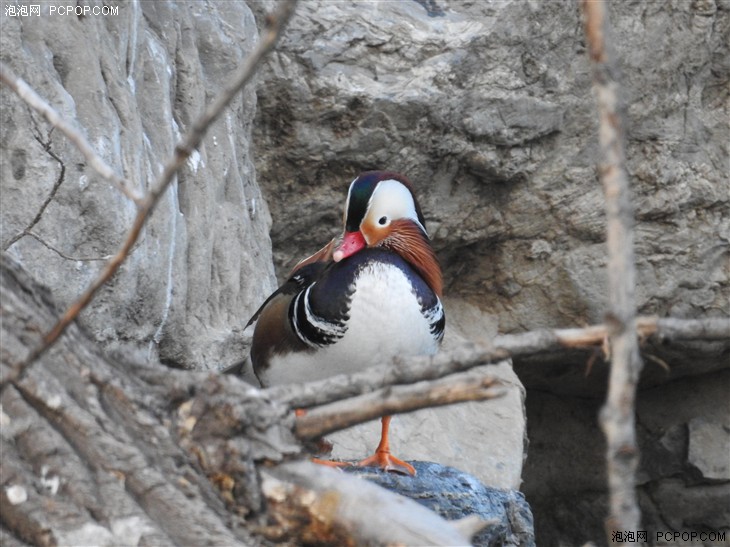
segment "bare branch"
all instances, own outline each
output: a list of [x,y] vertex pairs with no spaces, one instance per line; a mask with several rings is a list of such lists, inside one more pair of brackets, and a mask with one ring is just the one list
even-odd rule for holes
[[492,362],[502,360],[510,356],[507,352],[470,344],[465,345],[450,352],[445,352],[432,356],[420,356],[407,359],[396,359],[391,363],[371,367],[361,372],[350,375],[343,374],[319,381],[298,385],[275,386],[264,390],[271,398],[276,399],[293,408],[308,408],[355,396],[388,386],[400,384],[409,384],[428,379],[434,379]]
[[58,128],[76,147],[82,154],[90,166],[96,170],[102,177],[113,183],[130,199],[139,204],[140,198],[129,185],[125,179],[117,175],[113,169],[97,154],[84,136],[77,129],[73,127],[52,107],[42,98],[23,80],[19,77],[4,63],[0,62],[0,81],[9,87],[27,104],[42,115],[52,126]]
[[373,392],[313,409],[296,421],[295,433],[301,439],[315,439],[332,432],[387,415],[410,412],[427,407],[441,406],[460,402],[489,399],[501,396],[503,391],[492,389],[500,381],[490,374],[490,367],[480,367],[467,372],[455,374],[438,380],[424,381],[412,385],[387,387]]
[[148,193],[139,201],[137,214],[124,242],[118,251],[107,263],[98,277],[76,301],[72,303],[48,334],[45,335],[43,345],[30,354],[26,362],[33,361],[53,344],[66,328],[91,301],[96,293],[114,274],[129,254],[149,216],[172,181],[175,174],[201,142],[210,125],[215,121],[238,92],[250,81],[261,61],[274,47],[283,29],[294,11],[296,0],[287,0],[279,3],[277,11],[268,18],[269,25],[254,49],[232,78],[199,118],[194,121],[190,129],[176,147],[174,153],[165,164],[162,172]]
[[639,459],[634,418],[636,389],[642,365],[636,332],[635,273],[633,242],[633,218],[628,179],[625,167],[624,140],[618,103],[617,91],[618,85],[614,78],[615,66],[607,49],[606,34],[608,27],[604,2],[584,0],[582,4],[585,17],[585,29],[589,54],[593,64],[593,87],[596,95],[599,114],[599,138],[601,157],[599,172],[606,200],[608,260],[608,291],[610,310],[608,314],[609,336],[612,358],[607,400],[601,411],[600,419],[607,443],[607,462],[610,515],[605,527],[609,540],[615,541],[614,532],[636,531],[640,528],[641,515],[635,488],[635,476]]
[[[286,463],[262,472],[263,491],[276,524],[271,530],[272,534],[261,531],[276,542],[282,539],[280,535],[284,532],[295,538],[304,535],[297,531],[311,521],[318,524],[310,527],[312,543],[324,544],[393,545],[469,545],[469,537],[460,531],[463,527],[447,521],[413,500],[402,497],[361,479],[308,462]],[[470,534],[476,529],[472,524]]]
[[[543,329],[515,335],[503,335],[495,338],[493,348],[472,344],[466,344],[450,352],[444,352],[428,357],[415,357],[407,360],[397,359],[392,363],[377,366],[352,375],[339,375],[325,380],[298,385],[277,386],[264,390],[271,397],[293,408],[308,408],[355,396],[391,385],[412,383],[441,377],[488,363],[502,360],[511,357],[526,356],[568,348],[589,348],[602,345],[609,334],[609,325],[597,325],[579,329]],[[695,339],[710,340],[730,340],[730,318],[713,318],[690,320],[671,318],[641,317],[636,320],[637,333],[644,339],[654,336],[660,339],[683,340]]]
[[[658,339],[679,340],[730,340],[730,317],[716,317],[718,318],[692,319],[664,318],[656,320],[656,330],[646,334],[654,334]],[[641,325],[645,323],[646,317],[637,317],[637,323],[640,327],[641,333]]]

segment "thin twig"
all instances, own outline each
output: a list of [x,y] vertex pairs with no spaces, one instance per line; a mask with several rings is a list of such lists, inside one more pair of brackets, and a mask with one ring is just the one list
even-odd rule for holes
[[4,63],[0,62],[0,81],[9,87],[27,104],[38,112],[53,126],[63,132],[82,154],[90,166],[94,169],[104,178],[115,184],[128,198],[139,204],[140,198],[125,179],[116,174],[114,170],[97,154],[84,136],[68,122],[52,107],[42,98],[22,79],[18,76]]
[[600,420],[607,442],[607,464],[610,514],[606,524],[607,537],[612,543],[627,544],[636,543],[624,532],[634,532],[640,528],[641,515],[635,488],[639,456],[635,427],[635,406],[636,390],[642,365],[636,331],[635,272],[633,241],[633,212],[631,204],[628,178],[625,167],[624,138],[618,104],[618,96],[614,62],[607,48],[606,33],[608,27],[604,1],[583,0],[587,45],[593,68],[593,86],[596,96],[599,115],[599,138],[601,158],[599,172],[605,195],[607,219],[608,281],[609,312],[608,317],[610,348],[612,353],[607,400],[601,411]]
[[263,58],[272,50],[294,10],[297,0],[287,0],[279,3],[276,12],[268,17],[268,26],[254,49],[229,82],[206,109],[201,116],[194,121],[189,131],[177,145],[173,154],[165,164],[162,172],[148,193],[139,201],[137,214],[130,230],[120,249],[107,263],[98,277],[92,284],[64,313],[53,328],[44,337],[43,344],[28,356],[27,362],[31,362],[50,347],[66,328],[91,301],[96,293],[114,274],[127,257],[149,216],[172,181],[175,174],[201,142],[210,125],[214,122],[235,96],[251,79]]
[[410,412],[423,408],[441,406],[461,402],[490,399],[503,395],[504,390],[497,390],[493,387],[499,384],[499,380],[490,373],[489,367],[481,367],[436,380],[419,382],[413,385],[399,386],[391,386],[369,393],[312,409],[296,421],[295,432],[301,439],[309,440],[386,415]]
[[[392,363],[376,366],[352,375],[340,375],[319,381],[302,384],[277,386],[263,390],[268,396],[294,408],[308,408],[355,396],[391,385],[406,384],[441,377],[488,363],[502,360],[511,357],[521,357],[570,348],[593,348],[601,346],[609,334],[609,325],[596,325],[580,329],[543,329],[515,335],[504,335],[496,337],[491,348],[482,345],[466,344],[449,352],[443,352],[433,356],[397,359]],[[638,334],[643,338],[655,337],[661,340],[703,340],[730,341],[730,318],[686,319],[647,317],[638,317],[636,322]]]

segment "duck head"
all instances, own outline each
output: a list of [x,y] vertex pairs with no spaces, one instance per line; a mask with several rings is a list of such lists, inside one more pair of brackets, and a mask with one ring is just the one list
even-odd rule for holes
[[406,177],[396,173],[384,171],[370,171],[361,174],[351,183],[345,207],[343,236],[332,255],[334,261],[339,262],[367,247],[383,247],[399,254],[416,269],[436,294],[440,296],[442,291],[442,280],[440,267],[431,246],[423,215],[414,194],[412,185]]

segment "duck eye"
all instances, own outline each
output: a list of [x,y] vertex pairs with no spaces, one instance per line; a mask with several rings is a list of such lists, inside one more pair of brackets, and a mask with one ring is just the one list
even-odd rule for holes
[[388,221],[388,219],[386,216],[382,216],[378,221],[378,223],[382,226],[386,225]]

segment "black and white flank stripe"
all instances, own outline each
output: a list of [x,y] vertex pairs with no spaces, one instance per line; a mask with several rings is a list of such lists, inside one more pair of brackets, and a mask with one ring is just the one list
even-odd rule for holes
[[440,341],[443,339],[445,326],[445,313],[442,305],[440,299],[436,298],[435,304],[428,308],[422,310],[423,314],[429,325],[430,331],[436,340]]
[[303,343],[312,348],[320,348],[332,344],[344,336],[347,330],[347,315],[342,316],[333,322],[316,314],[312,309],[310,302],[310,293],[316,282],[306,288],[306,290],[299,292],[293,300],[289,310],[289,319],[296,335]]

